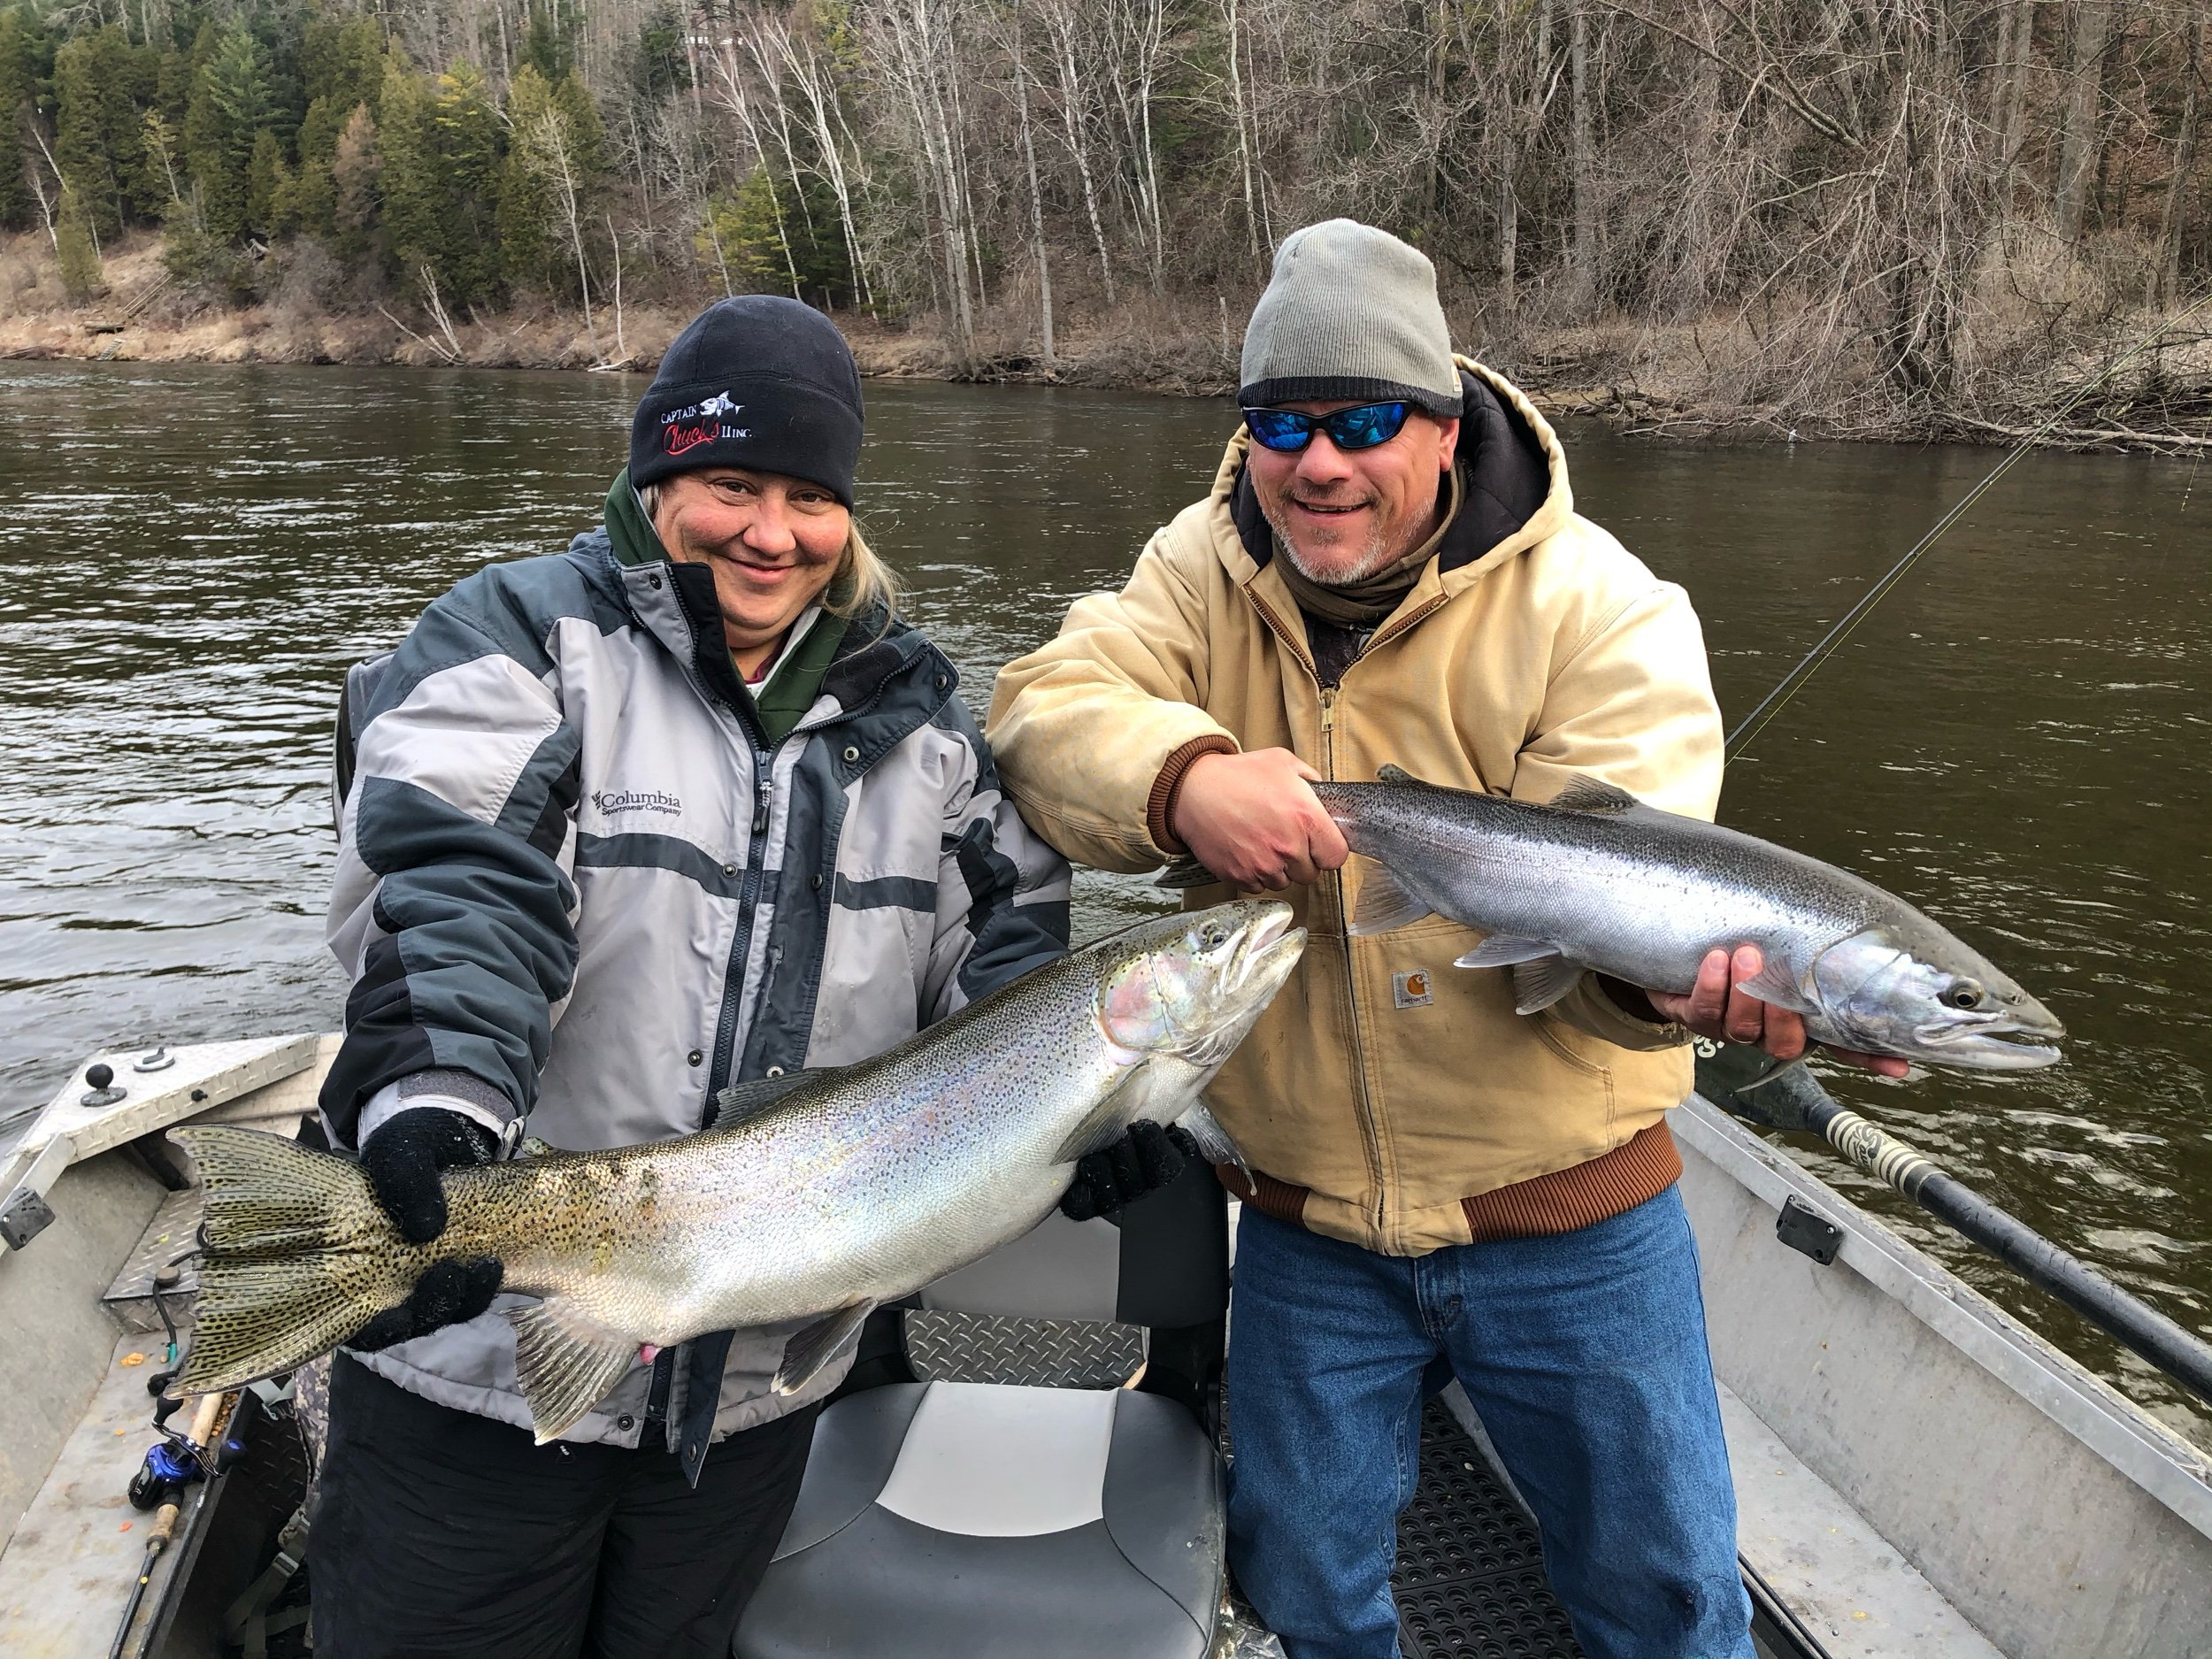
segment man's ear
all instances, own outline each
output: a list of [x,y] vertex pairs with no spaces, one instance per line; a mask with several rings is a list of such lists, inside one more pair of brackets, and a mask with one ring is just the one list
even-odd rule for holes
[[1460,419],[1455,417],[1447,419],[1439,419],[1440,444],[1439,456],[1440,470],[1448,469],[1455,462],[1456,442],[1460,428]]

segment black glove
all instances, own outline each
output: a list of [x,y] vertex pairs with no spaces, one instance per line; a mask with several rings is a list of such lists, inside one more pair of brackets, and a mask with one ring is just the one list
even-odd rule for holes
[[[432,1241],[445,1229],[448,1208],[439,1177],[443,1170],[490,1163],[498,1145],[488,1128],[460,1113],[436,1107],[414,1107],[399,1112],[373,1132],[361,1149],[360,1162],[377,1199],[403,1236],[417,1245]],[[375,1351],[484,1313],[502,1285],[504,1264],[493,1256],[434,1262],[419,1278],[405,1302],[376,1315],[344,1345],[357,1351]]]
[[447,1204],[439,1177],[442,1171],[491,1163],[498,1145],[486,1126],[459,1112],[439,1107],[416,1107],[400,1111],[378,1127],[361,1148],[360,1163],[379,1202],[410,1243],[426,1244],[442,1233],[447,1225]]
[[1173,1181],[1187,1163],[1200,1158],[1197,1142],[1183,1129],[1142,1121],[1134,1123],[1123,1141],[1079,1159],[1071,1185],[1059,1204],[1063,1215],[1078,1221],[1117,1214],[1128,1204]]

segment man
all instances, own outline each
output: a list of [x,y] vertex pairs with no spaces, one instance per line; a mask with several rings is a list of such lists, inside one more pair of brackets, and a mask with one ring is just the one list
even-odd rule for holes
[[[358,1151],[379,1198],[408,1239],[427,1242],[446,1223],[440,1171],[491,1158],[529,1133],[560,1148],[593,1149],[660,1140],[702,1128],[726,1084],[871,1056],[1065,949],[1067,872],[1008,805],[947,658],[892,614],[893,581],[850,521],[863,409],[853,357],[830,322],[795,301],[749,296],[713,305],[677,337],[634,415],[628,468],[607,494],[603,530],[578,537],[566,554],[490,566],[432,604],[397,653],[364,711],[331,910],[332,947],[355,976],[344,1039],[320,1098],[330,1141]],[[495,1302],[502,1264],[489,1258],[434,1267],[405,1305],[378,1316],[333,1363],[330,1439],[315,1525],[315,1623],[319,1654],[535,1659],[648,1655],[720,1659],[793,1507],[818,1406],[849,1366],[841,1359],[788,1399],[768,1391],[792,1327],[719,1333],[641,1360],[560,1444],[534,1447],[516,1381],[513,1332]],[[1067,1205],[1078,1216],[1110,1210],[1173,1175],[1180,1156],[1151,1131],[1084,1162]]]
[[1338,219],[1295,232],[1282,246],[1244,341],[1240,401],[1247,414],[1207,496],[1153,538],[1122,592],[1079,600],[1055,641],[1001,672],[988,729],[1006,787],[1036,830],[1071,859],[1130,872],[1189,852],[1233,887],[1287,890],[1313,937],[1297,973],[1218,1079],[1209,1100],[1254,1167],[1240,1223],[1231,1363],[1231,1565],[1292,1659],[1387,1659],[1398,1636],[1389,1584],[1396,1513],[1413,1492],[1424,1373],[1440,1358],[1462,1380],[1541,1528],[1549,1572],[1591,1659],[1748,1655],[1747,1603],[1736,1571],[1733,1501],[1666,1111],[1690,1090],[1689,1030],[1801,1053],[1802,1023],[1730,988],[1757,970],[1757,952],[1714,953],[1690,995],[1655,995],[1590,978],[1542,1014],[1517,1017],[1506,972],[1455,969],[1475,936],[1440,918],[1381,935],[1347,939],[1359,872],[1305,780],[1370,779],[1387,762],[1430,781],[1542,801],[1588,773],[1673,811],[1710,817],[1720,786],[1721,731],[1691,606],[1573,509],[1563,453],[1549,426],[1502,376],[1451,353],[1429,261],[1386,233]]

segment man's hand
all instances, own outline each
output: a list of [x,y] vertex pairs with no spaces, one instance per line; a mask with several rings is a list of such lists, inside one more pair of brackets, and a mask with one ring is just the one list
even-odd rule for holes
[[1171,1182],[1199,1154],[1196,1141],[1182,1129],[1140,1120],[1122,1141],[1078,1160],[1073,1181],[1060,1204],[1062,1213],[1077,1221],[1115,1215],[1129,1203]]
[[[490,1131],[464,1114],[433,1105],[401,1110],[376,1129],[361,1148],[361,1164],[377,1199],[404,1238],[416,1244],[428,1243],[443,1232],[449,1217],[440,1176],[444,1170],[490,1163],[497,1148]],[[481,1315],[497,1294],[503,1277],[503,1263],[493,1256],[435,1262],[420,1275],[405,1302],[379,1313],[344,1345],[357,1351],[374,1351]]]
[[1193,762],[1179,780],[1168,827],[1215,876],[1240,888],[1279,890],[1293,883],[1312,883],[1323,872],[1341,867],[1350,849],[1308,785],[1320,775],[1288,750],[1278,748],[1238,754],[1208,754]]
[[[1803,1056],[1809,1045],[1802,1018],[1795,1011],[1763,1002],[1740,988],[1742,982],[1757,975],[1763,967],[1763,951],[1747,943],[1731,952],[1716,949],[1701,962],[1695,987],[1685,995],[1649,991],[1644,993],[1660,1018],[1678,1022],[1701,1036],[1740,1044],[1759,1046],[1778,1060],[1789,1061]],[[1903,1059],[1870,1055],[1829,1046],[1827,1051],[1837,1058],[1883,1076],[1902,1079],[1909,1068]]]

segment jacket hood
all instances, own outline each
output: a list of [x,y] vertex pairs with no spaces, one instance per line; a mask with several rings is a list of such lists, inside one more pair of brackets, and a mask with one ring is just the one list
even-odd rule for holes
[[[1572,516],[1573,504],[1563,449],[1554,431],[1521,391],[1504,377],[1470,358],[1455,355],[1465,403],[1455,465],[1463,483],[1463,503],[1413,592],[1454,592],[1561,530]],[[1250,434],[1241,427],[1228,443],[1213,486],[1213,499],[1226,505],[1236,535],[1219,548],[1225,563],[1240,585],[1248,584],[1273,560],[1273,537],[1246,472]]]

